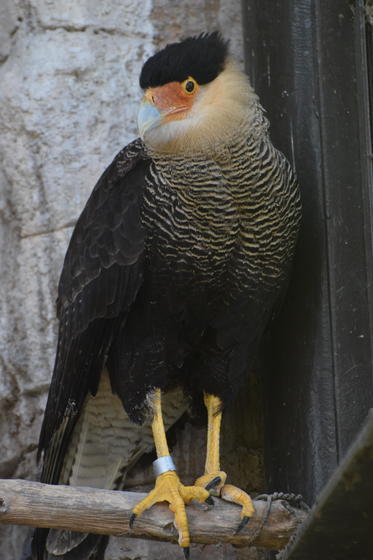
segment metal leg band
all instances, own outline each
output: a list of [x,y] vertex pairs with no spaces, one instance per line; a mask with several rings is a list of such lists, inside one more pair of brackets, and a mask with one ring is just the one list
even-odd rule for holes
[[165,472],[170,471],[176,471],[176,468],[172,459],[171,456],[167,455],[168,456],[163,456],[157,459],[153,462],[153,468],[155,476],[157,477]]

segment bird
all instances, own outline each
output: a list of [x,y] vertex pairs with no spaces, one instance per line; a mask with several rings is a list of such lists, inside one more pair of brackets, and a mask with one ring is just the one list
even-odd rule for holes
[[[286,157],[271,144],[269,123],[248,78],[230,54],[229,44],[218,31],[202,33],[167,45],[144,62],[138,79],[143,94],[138,113],[139,137],[122,149],[99,179],[76,224],[66,254],[58,287],[57,310],[59,325],[55,363],[39,440],[38,456],[43,458],[41,481],[52,484],[66,484],[122,490],[127,473],[143,454],[155,448],[157,459],[153,462],[156,477],[154,489],[134,507],[129,521],[132,527],[141,513],[160,501],[168,501],[185,558],[190,558],[190,538],[186,506],[194,499],[202,503],[211,503],[211,494],[241,505],[240,530],[255,512],[250,496],[229,482],[220,464],[220,428],[225,410],[234,403],[256,356],[264,331],[272,318],[288,282],[301,218],[301,204],[296,174]],[[169,450],[166,432],[185,412],[205,407],[207,413],[206,464],[193,486],[185,486],[179,478]],[[36,529],[32,556],[37,560],[98,558],[105,544],[102,537],[73,531]]]

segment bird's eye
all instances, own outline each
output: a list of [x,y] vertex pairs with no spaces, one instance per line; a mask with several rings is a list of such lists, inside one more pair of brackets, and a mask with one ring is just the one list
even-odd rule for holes
[[195,86],[193,81],[190,80],[186,82],[185,86],[185,90],[189,93],[191,93],[194,89]]
[[192,77],[188,77],[181,85],[185,93],[190,94],[194,93],[196,89],[197,83]]

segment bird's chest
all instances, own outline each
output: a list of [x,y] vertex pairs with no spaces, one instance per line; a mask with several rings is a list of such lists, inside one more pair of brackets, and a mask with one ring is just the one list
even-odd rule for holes
[[211,162],[188,167],[182,173],[180,169],[168,169],[161,174],[157,173],[150,177],[144,199],[142,218],[146,231],[147,257],[151,263],[152,271],[157,270],[159,275],[167,276],[168,282],[179,284],[204,283],[218,283],[225,273],[230,256],[237,241],[240,220],[235,202],[226,180],[218,166]]

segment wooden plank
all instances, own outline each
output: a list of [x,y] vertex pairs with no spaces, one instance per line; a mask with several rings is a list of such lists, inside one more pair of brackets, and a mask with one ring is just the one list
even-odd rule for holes
[[369,183],[368,171],[372,163],[369,157],[369,106],[366,81],[367,69],[364,2],[357,0],[351,10],[351,2],[343,1],[324,2],[319,0],[316,4],[315,25],[317,36],[318,65],[320,76],[320,119],[328,249],[330,296],[330,311],[332,320],[333,356],[335,367],[335,395],[339,454],[341,458],[357,434],[373,400],[372,371],[372,328],[370,322],[373,303],[371,296],[372,250],[370,231],[372,215],[369,216],[368,191],[373,185]]
[[286,0],[249,0],[245,5],[246,47],[248,70],[258,92],[271,124],[270,130],[274,143],[296,166],[302,192],[303,220],[292,281],[283,311],[277,321],[272,344],[268,352],[274,359],[268,364],[267,387],[267,470],[270,489],[299,492],[311,503],[337,464],[331,330],[328,300],[329,289],[328,282],[327,255],[319,116],[317,110],[318,75],[313,60],[314,41],[312,17],[312,2],[308,0],[293,2]]
[[372,161],[369,157],[370,141],[369,95],[367,73],[368,66],[364,25],[364,2],[308,0],[248,0],[244,3],[246,58],[249,72],[269,117],[273,141],[295,164],[301,185],[304,215],[293,279],[283,312],[275,329],[271,351],[274,358],[268,367],[267,405],[267,466],[270,489],[301,492],[311,503],[326,482],[356,435],[373,400],[372,283],[373,268],[372,249]]
[[364,427],[343,461],[319,496],[309,519],[305,522],[291,547],[280,555],[281,560],[328,560],[332,559],[355,560],[371,560],[372,554],[371,534],[372,526],[373,496],[373,410],[371,410]]

